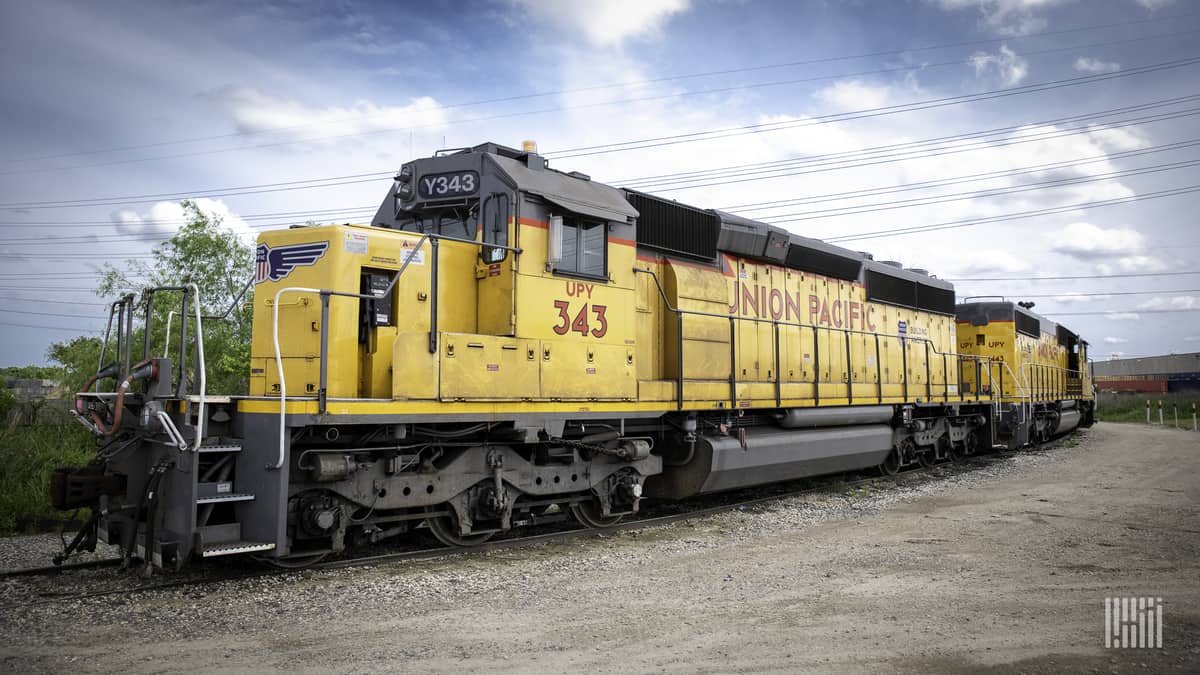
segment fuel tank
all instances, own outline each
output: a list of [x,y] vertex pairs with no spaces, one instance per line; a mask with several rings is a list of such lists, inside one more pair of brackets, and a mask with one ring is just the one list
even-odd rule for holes
[[1067,433],[1078,427],[1081,420],[1081,413],[1076,410],[1063,410],[1060,414],[1058,422],[1052,433],[1055,436]]
[[694,453],[687,463],[676,466],[665,466],[662,474],[648,478],[643,492],[647,497],[671,500],[751,486],[878,466],[892,448],[892,428],[884,424],[799,430],[783,430],[767,428],[746,429],[745,448],[736,436],[698,436]]

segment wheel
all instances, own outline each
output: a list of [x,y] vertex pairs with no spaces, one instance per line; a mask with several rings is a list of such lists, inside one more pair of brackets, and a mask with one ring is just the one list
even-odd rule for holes
[[935,455],[935,451],[928,450],[926,451],[917,453],[918,464],[923,468],[930,468],[937,464],[937,458]]
[[587,501],[572,503],[570,507],[570,511],[577,521],[592,528],[601,529],[614,526],[623,518],[623,515],[602,516],[602,508],[598,499],[593,498]]
[[963,456],[970,456],[975,455],[978,451],[978,436],[976,430],[970,430],[964,437],[961,443],[961,447],[951,451],[960,453]]
[[[469,547],[479,545],[489,540],[495,533],[490,532],[466,535],[461,534],[458,519],[453,509],[446,505],[449,514],[427,518],[425,521],[432,535],[439,541],[449,547]],[[430,508],[431,512],[440,509]]]
[[893,476],[897,474],[900,468],[900,458],[898,450],[894,447],[879,466],[881,473],[887,476]]

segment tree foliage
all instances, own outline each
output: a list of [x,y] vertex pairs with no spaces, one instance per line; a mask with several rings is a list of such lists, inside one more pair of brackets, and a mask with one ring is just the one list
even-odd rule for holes
[[[119,265],[105,264],[97,293],[108,301],[130,294],[137,298],[136,320],[132,346],[132,361],[140,360],[144,347],[145,288],[196,284],[200,293],[202,314],[210,318],[203,321],[208,393],[221,394],[245,393],[248,381],[253,287],[247,285],[253,270],[253,247],[224,225],[220,217],[205,213],[192,200],[181,201],[186,223],[170,238],[153,248],[151,261],[129,260]],[[170,356],[177,373],[180,363],[180,328],[181,290],[154,293],[150,326],[150,356]],[[77,389],[95,372],[100,359],[102,339],[79,337],[68,341],[53,344],[48,351],[49,358],[65,367],[67,384]],[[190,378],[195,365],[195,322],[193,298],[189,298],[186,357]],[[104,358],[106,363],[116,360],[115,345],[111,340]],[[171,345],[166,343],[168,320],[170,324]]]

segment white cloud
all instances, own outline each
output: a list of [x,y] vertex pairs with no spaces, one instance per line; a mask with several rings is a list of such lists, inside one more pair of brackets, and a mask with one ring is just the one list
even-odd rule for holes
[[1073,292],[1055,296],[1054,300],[1065,304],[1084,303],[1088,303],[1096,301],[1103,301],[1107,300],[1112,296],[1106,295],[1089,295],[1076,292]]
[[1107,62],[1089,57],[1082,56],[1077,58],[1073,66],[1076,71],[1093,74],[1117,72],[1121,68],[1120,64],[1113,62]]
[[1177,296],[1173,297],[1157,297],[1139,304],[1139,309],[1156,310],[1183,310],[1200,309],[1200,297],[1192,296]]
[[227,111],[240,131],[247,132],[275,131],[289,139],[310,141],[325,144],[341,141],[345,136],[379,131],[412,128],[434,128],[444,126],[447,122],[446,112],[437,101],[429,97],[415,98],[408,106],[381,106],[362,99],[348,107],[330,106],[326,107],[312,106],[297,100],[276,97],[251,87],[226,88],[214,96]]
[[1129,342],[1126,338],[1114,337],[1109,336],[1103,338],[1103,341],[1108,344],[1123,344]]
[[1132,255],[1119,258],[1115,262],[1115,264],[1103,263],[1096,265],[1096,270],[1099,274],[1132,273],[1149,273],[1163,271],[1169,268],[1167,263],[1156,257],[1144,255]]
[[536,17],[546,20],[574,33],[582,33],[595,45],[609,47],[618,46],[628,38],[657,34],[672,15],[688,10],[690,0],[606,0],[602,1],[584,0],[513,0],[517,4]]
[[1173,4],[1175,0],[1135,0],[1139,5],[1151,11],[1155,11],[1169,5]]
[[1131,127],[1115,128],[1102,125],[1089,125],[1089,138],[1095,141],[1107,151],[1124,151],[1136,149],[1148,146],[1149,142],[1137,127]]
[[980,52],[973,54],[970,60],[977,77],[982,78],[993,72],[1004,85],[1011,86],[1019,84],[1028,75],[1028,62],[1006,45],[1001,45],[995,54]]
[[1189,342],[1195,342],[1200,341],[1200,335],[1196,335],[1194,336],[1185,336],[1182,340]]
[[866,110],[884,107],[894,103],[892,88],[886,85],[869,84],[858,80],[842,80],[819,90],[814,94],[818,99],[842,111]]
[[1022,35],[1041,30],[1046,27],[1047,21],[1037,14],[1036,10],[1063,2],[1065,0],[932,0],[944,9],[950,11],[974,8],[980,15],[981,24],[1001,35]]
[[[176,201],[162,201],[154,204],[148,211],[140,213],[134,210],[124,209],[115,212],[110,216],[118,231],[123,234],[168,237],[178,230],[185,222],[184,208]],[[201,212],[212,218],[220,219],[223,226],[246,239],[252,239],[258,235],[241,217],[233,212],[223,201],[206,198],[198,198],[193,200]]]
[[1076,222],[1067,225],[1060,230],[1049,235],[1051,242],[1051,250],[1082,260],[1110,258],[1140,251],[1144,245],[1144,237],[1135,230],[1127,228],[1103,228],[1087,222]]
[[1132,312],[1111,312],[1104,315],[1107,318],[1111,320],[1126,321],[1136,321],[1140,320],[1140,315]]

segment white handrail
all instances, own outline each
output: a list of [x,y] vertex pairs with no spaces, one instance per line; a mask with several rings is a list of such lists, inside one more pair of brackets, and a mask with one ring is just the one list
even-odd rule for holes
[[195,297],[195,303],[196,333],[199,375],[198,415],[196,428],[194,450],[198,452],[202,443],[205,424],[206,384],[206,370],[201,311],[201,298],[198,286],[193,282],[186,285],[191,288]]
[[168,436],[172,439],[172,443],[181,451],[186,450],[188,444],[182,436],[168,414],[163,409],[156,412],[157,418],[162,425]]
[[177,314],[174,310],[170,310],[169,313],[167,323],[166,333],[164,341],[164,347],[163,358],[168,358],[169,356],[170,345],[171,329],[175,315]]
[[[275,465],[268,465],[268,469],[280,470],[285,463],[286,419],[286,386],[278,329],[279,302],[282,295],[288,292],[296,292],[321,293],[320,289],[305,287],[286,287],[276,291],[272,308],[272,323],[273,343],[279,380],[280,397],[279,436],[278,457]],[[326,330],[326,326],[321,326],[322,331]]]

